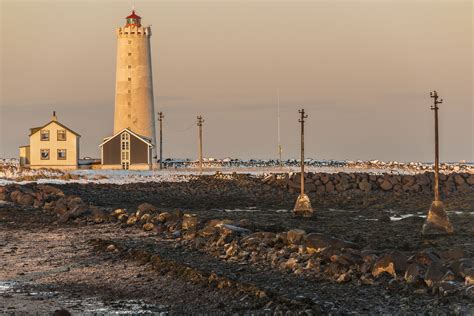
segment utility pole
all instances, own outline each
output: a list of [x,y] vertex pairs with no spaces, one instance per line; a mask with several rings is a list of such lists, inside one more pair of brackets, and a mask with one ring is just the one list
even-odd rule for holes
[[278,141],[278,145],[279,163],[279,167],[282,168],[282,148],[281,144],[280,127],[280,101],[279,88],[277,91],[277,123]]
[[159,169],[162,170],[162,164],[163,158],[162,153],[163,143],[162,134],[163,136],[162,129],[162,125],[163,119],[164,117],[163,112],[158,112],[158,119],[160,127],[160,150],[159,148],[160,154],[159,152],[160,158]]
[[202,126],[204,122],[204,121],[201,115],[200,114],[197,118],[197,125],[199,128],[199,169],[201,174],[203,170],[203,163],[202,144]]
[[302,215],[305,217],[311,217],[314,211],[311,206],[311,202],[309,198],[305,193],[304,186],[305,182],[304,169],[304,126],[305,120],[308,116],[303,109],[298,111],[300,115],[299,122],[301,125],[301,172],[300,179],[301,183],[300,184],[301,190],[296,202],[295,207],[293,211],[295,215]]
[[438,105],[443,103],[443,99],[439,99],[437,91],[430,92],[430,96],[433,100],[433,105],[430,109],[434,111],[435,147],[434,178],[434,201],[433,201],[426,220],[422,229],[422,234],[447,233],[453,233],[454,229],[445,211],[443,202],[440,200],[439,193],[439,142],[438,119],[438,112],[439,108]]

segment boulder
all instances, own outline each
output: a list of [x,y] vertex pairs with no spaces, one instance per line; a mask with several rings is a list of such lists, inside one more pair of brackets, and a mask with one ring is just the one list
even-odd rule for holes
[[42,192],[47,195],[51,195],[59,197],[64,197],[65,195],[63,191],[53,186],[44,184],[37,185],[37,187],[41,192]]
[[468,176],[466,180],[467,184],[472,185],[470,186],[474,185],[474,174],[472,174]]
[[338,239],[333,237],[318,233],[311,233],[306,236],[305,244],[306,248],[309,253],[315,253],[320,252],[325,249],[329,247],[334,247],[335,249],[350,248],[358,248],[356,244],[346,241]]
[[152,223],[147,223],[143,225],[143,230],[146,231],[152,231],[154,228],[154,224]]
[[428,250],[424,250],[415,254],[408,259],[408,262],[411,262],[426,266],[430,264],[435,261],[439,261],[441,259],[440,258],[437,254],[432,251]]
[[102,209],[98,207],[94,206],[90,206],[89,209],[92,214],[92,218],[95,223],[100,224],[98,223],[103,223],[109,220],[109,215]]
[[326,183],[325,186],[325,192],[330,193],[334,192],[335,188],[334,184],[330,181]]
[[138,220],[138,217],[135,215],[130,216],[127,220],[126,223],[128,226],[132,226],[136,224]]
[[421,280],[421,276],[422,270],[420,266],[416,263],[413,263],[409,264],[406,270],[404,277],[405,281],[409,283],[415,283]]
[[380,188],[385,191],[388,191],[392,189],[393,187],[393,185],[389,180],[385,179],[380,183]]
[[287,232],[287,240],[288,244],[293,245],[298,245],[302,243],[306,234],[307,233],[303,230],[299,229],[292,229]]
[[139,205],[137,209],[137,216],[142,215],[146,213],[154,213],[158,211],[158,208],[153,205],[149,203],[143,203]]
[[394,277],[403,273],[404,273],[407,267],[407,259],[405,255],[401,252],[395,250],[384,255],[375,262],[372,272],[373,277],[377,277],[383,273],[387,273]]
[[446,274],[447,270],[439,261],[433,261],[428,267],[425,274],[424,279],[427,286],[431,287],[438,283],[442,280],[444,275]]
[[363,179],[358,185],[359,189],[364,192],[367,193],[371,191],[372,187],[371,183],[366,179]]
[[163,212],[158,215],[158,221],[162,223],[164,223],[169,220],[171,219],[172,215],[168,212]]
[[140,222],[141,224],[145,224],[149,222],[150,221],[152,217],[149,213],[147,213],[143,214],[140,218]]
[[465,183],[465,181],[462,175],[458,174],[454,176],[454,181],[456,184],[457,185],[464,185]]
[[465,268],[463,272],[465,280],[465,284],[470,285],[474,285],[474,268]]
[[196,228],[196,227],[198,224],[198,218],[196,214],[184,214],[183,217],[182,225],[182,229],[185,230]]

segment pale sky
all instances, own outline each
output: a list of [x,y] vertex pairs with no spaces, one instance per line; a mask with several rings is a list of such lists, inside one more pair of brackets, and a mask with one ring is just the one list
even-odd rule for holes
[[306,127],[306,156],[317,159],[371,159],[409,161],[433,161],[433,116],[429,92],[436,89],[445,101],[440,106],[440,125],[441,161],[474,160],[473,61],[473,1],[334,1],[179,1],[43,1],[1,0],[1,26],[0,157],[18,157],[18,146],[27,144],[29,128],[49,122],[52,111],[56,109],[60,121],[81,135],[81,156],[100,157],[98,146],[103,138],[111,135],[113,128],[116,44],[115,29],[123,25],[133,3],[144,25],[152,25],[152,51],[155,110],[164,112],[164,157],[197,158],[197,136],[196,115],[204,116],[204,157],[273,158],[277,156],[277,89],[280,89],[281,135],[284,158],[299,156],[298,108],[304,107],[309,115]]

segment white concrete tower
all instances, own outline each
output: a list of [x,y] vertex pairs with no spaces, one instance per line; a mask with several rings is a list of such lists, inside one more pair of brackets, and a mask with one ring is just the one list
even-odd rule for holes
[[[116,85],[114,125],[114,135],[122,130],[126,128],[144,137],[149,138],[156,148],[153,86],[150,42],[151,32],[150,26],[144,27],[141,24],[141,17],[136,14],[134,9],[131,14],[126,17],[126,25],[117,29],[116,33],[117,37]],[[157,151],[153,149],[153,154]]]

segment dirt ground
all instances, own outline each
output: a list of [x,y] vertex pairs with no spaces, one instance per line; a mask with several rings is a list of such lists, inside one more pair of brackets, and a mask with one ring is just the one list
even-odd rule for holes
[[[203,313],[240,314],[280,314],[289,311],[305,314],[345,314],[358,313],[381,314],[432,313],[469,314],[474,312],[474,301],[461,295],[443,296],[432,293],[426,288],[397,287],[383,279],[368,286],[357,282],[339,283],[326,280],[319,280],[274,269],[264,264],[244,264],[222,260],[212,254],[182,246],[180,242],[132,227],[123,227],[117,223],[92,224],[86,221],[57,224],[55,215],[39,209],[20,207],[3,202],[0,207],[0,313],[16,315],[36,313],[47,314],[63,308],[74,314],[156,314],[163,313],[180,314]],[[149,183],[122,185],[88,184],[70,184],[58,186],[64,193],[78,195],[86,202],[111,209],[124,208],[133,212],[140,203],[148,202],[165,211],[180,210],[196,214],[202,220],[217,219],[248,220],[252,231],[282,232],[295,228],[326,234],[357,243],[365,248],[380,251],[395,249],[404,251],[461,249],[470,258],[474,257],[474,193],[453,194],[445,199],[450,218],[456,230],[456,235],[440,237],[421,237],[420,230],[432,198],[423,194],[396,196],[389,194],[331,195],[313,196],[313,206],[316,211],[312,218],[295,218],[290,211],[297,197],[280,188],[256,189],[252,183],[215,183],[204,185],[200,181],[187,183]],[[231,280],[236,286],[222,287],[200,281],[203,277],[207,279],[213,275]],[[140,258],[152,253],[159,259],[159,263]]]

